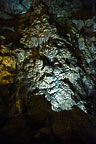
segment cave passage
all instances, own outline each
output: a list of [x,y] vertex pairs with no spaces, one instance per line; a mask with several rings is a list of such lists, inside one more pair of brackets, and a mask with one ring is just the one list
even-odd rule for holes
[[45,0],[0,0],[0,139],[2,144],[6,142],[20,144],[31,143],[38,144],[42,143],[65,144],[96,144],[96,123],[95,125],[96,117],[96,4],[95,0]]

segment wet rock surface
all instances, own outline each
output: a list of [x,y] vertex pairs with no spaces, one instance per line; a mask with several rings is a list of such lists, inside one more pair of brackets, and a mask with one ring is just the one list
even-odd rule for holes
[[62,16],[51,15],[48,11],[48,7],[43,3],[37,3],[30,11],[25,14],[19,16],[16,21],[12,20],[12,22],[3,20],[0,24],[0,93],[0,138],[2,143],[7,142],[7,141],[13,143],[13,142],[22,144],[27,143],[51,143],[70,144],[74,143],[87,144],[96,144],[96,123],[95,125],[96,117],[96,49],[96,16],[86,19],[66,18],[66,16],[60,17]]

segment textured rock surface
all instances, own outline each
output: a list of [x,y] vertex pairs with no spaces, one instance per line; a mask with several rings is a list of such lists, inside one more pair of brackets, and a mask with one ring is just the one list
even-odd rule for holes
[[0,142],[2,143],[35,144],[50,144],[48,143],[57,144],[96,144],[96,17],[91,17],[87,14],[86,18],[82,17],[82,19],[76,17],[68,18],[62,16],[50,15],[48,12],[48,7],[43,3],[37,3],[30,11],[25,14],[20,15],[11,20],[4,20],[0,21]]
[[49,7],[49,11],[52,13],[56,14],[57,17],[65,17],[63,16],[67,17],[71,17],[73,12],[75,12],[79,10],[83,7],[83,3],[79,0],[71,0],[73,1],[67,0],[56,0],[58,1],[54,0],[52,1],[50,0],[46,1],[48,0],[44,0]]
[[[20,113],[22,112],[23,106],[23,102],[26,108],[28,104],[31,100],[32,95],[36,96],[37,95],[44,95],[48,101],[50,101],[52,105],[52,109],[56,111],[65,110],[70,110],[74,105],[77,106],[85,112],[90,112],[95,113],[95,102],[96,86],[96,74],[95,63],[96,59],[95,36],[95,16],[89,19],[85,20],[80,19],[80,20],[72,18],[69,19],[65,17],[60,17],[50,16],[48,13],[47,8],[44,3],[34,5],[33,11],[31,11],[25,15],[20,16],[17,22],[16,29],[14,25],[14,32],[10,27],[8,35],[10,36],[10,42],[13,39],[11,35],[16,33],[14,40],[15,42],[18,37],[19,48],[16,44],[7,43],[7,47],[10,47],[11,50],[5,49],[7,48],[1,46],[1,75],[0,79],[2,84],[5,81],[5,83],[10,83],[10,78],[7,82],[3,77],[11,77],[11,73],[8,71],[17,70],[17,74],[15,78],[16,83],[17,87],[16,96],[17,97],[16,104]],[[1,35],[1,42],[2,44],[6,43],[7,35]],[[22,87],[26,89],[26,94],[21,97]],[[9,53],[15,56],[3,56],[4,53]],[[6,71],[5,65],[9,68],[10,66],[12,70]],[[29,24],[24,25],[24,21],[26,24],[26,20]],[[23,35],[19,38],[18,34]],[[12,51],[12,46],[14,47]],[[4,28],[2,32],[3,34]]]
[[31,0],[0,0],[0,18],[9,19],[11,19],[14,15],[19,14],[24,14],[25,13],[30,9],[32,2]]
[[[89,14],[90,16],[90,13],[95,13],[96,8],[96,4],[95,0],[42,0],[40,1],[44,1],[49,8],[49,12],[56,15],[56,17],[72,17],[74,14],[77,15],[76,13],[80,14],[77,12],[80,11],[81,11],[81,16],[82,14],[82,10],[83,10],[87,9],[86,10],[90,11]],[[19,14],[23,14],[27,12],[30,8],[32,5],[34,8],[34,5],[36,2],[37,4],[39,0],[0,0],[0,18],[9,19],[10,19],[14,16],[13,15]]]
[[0,3],[0,7],[1,11],[5,11],[6,13],[15,14],[22,13],[26,13],[27,11],[31,6],[31,0],[26,1],[28,0],[1,0]]
[[14,72],[16,69],[16,62],[15,58],[11,56],[11,51],[6,48],[5,46],[1,45],[0,48],[0,84],[6,84],[13,83],[14,79]]
[[[52,109],[56,111],[63,110],[70,110],[75,105],[79,106],[83,111],[87,112],[86,106],[88,103],[87,98],[95,96],[96,91],[95,90],[95,84],[96,80],[95,75],[96,75],[95,62],[96,57],[95,48],[95,38],[92,31],[89,30],[93,28],[94,22],[92,24],[92,19],[83,21],[84,20],[80,20],[85,24],[80,28],[82,24],[77,20],[71,20],[62,18],[62,20],[56,19],[57,24],[59,25],[57,29],[55,24],[51,24],[49,16],[44,13],[40,14],[40,10],[43,12],[44,4],[36,6],[32,15],[36,13],[38,14],[37,17],[28,28],[24,29],[23,36],[20,40],[20,44],[21,43],[25,45],[25,49],[23,53],[17,55],[18,59],[18,63],[20,63],[20,68],[21,72],[19,74],[18,78],[21,82],[23,86],[27,88],[28,92],[30,92],[34,95],[45,95],[48,101],[50,101],[52,105]],[[62,32],[58,33],[59,26],[61,26],[62,23]],[[93,106],[90,102],[90,107],[94,107]],[[63,32],[66,27],[66,30],[63,34]],[[30,102],[31,97],[28,97]],[[89,34],[90,38],[86,35]],[[66,36],[67,34],[67,38],[65,38]],[[80,24],[80,26],[77,25]],[[81,33],[84,32],[86,33]]]

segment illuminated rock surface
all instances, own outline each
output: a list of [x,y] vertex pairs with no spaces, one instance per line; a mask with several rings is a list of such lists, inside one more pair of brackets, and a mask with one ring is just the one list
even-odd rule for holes
[[[1,64],[1,73],[0,78],[1,84],[6,83],[4,84],[12,83],[15,77],[15,79],[17,89],[16,96],[17,98],[16,105],[19,109],[20,112],[23,107],[22,97],[19,93],[23,86],[26,90],[26,95],[23,101],[27,108],[27,104],[31,99],[32,95],[36,96],[37,95],[44,95],[47,100],[52,104],[52,109],[55,111],[66,110],[70,110],[73,106],[77,106],[85,112],[89,112],[91,108],[93,113],[95,113],[95,104],[93,104],[95,97],[96,89],[95,91],[96,85],[96,72],[95,63],[96,59],[95,32],[95,25],[96,18],[95,16],[86,20],[62,17],[57,17],[53,15],[50,16],[48,13],[47,8],[44,3],[39,4],[35,4],[33,10],[25,14],[18,17],[18,19],[16,27],[12,25],[12,26],[8,25],[1,27],[1,37],[0,35],[1,43],[1,54],[0,58]],[[18,38],[17,47],[15,42]],[[6,47],[3,46],[4,43],[7,43]],[[9,36],[7,39],[7,32]],[[15,76],[14,71],[16,72],[16,76]],[[26,22],[30,24],[23,23]],[[13,45],[13,50],[11,49]],[[29,97],[29,92],[31,94]],[[8,45],[8,41],[10,42]],[[20,45],[18,48],[18,44]],[[13,38],[13,44],[12,40]]]
[[[95,76],[96,74],[95,63],[96,55],[94,42],[93,31],[92,32],[88,29],[91,24],[93,28],[93,23],[89,24],[91,20],[87,20],[83,21],[84,25],[80,30],[78,24],[78,19],[76,25],[75,23],[76,19],[72,21],[68,19],[60,18],[56,19],[57,25],[57,29],[55,24],[50,23],[50,17],[45,13],[40,16],[40,10],[45,12],[44,5],[42,4],[35,7],[34,11],[31,15],[35,15],[35,13],[39,15],[35,18],[30,26],[23,30],[23,36],[20,40],[20,44],[21,43],[25,45],[25,52],[22,56],[22,53],[17,55],[18,59],[18,63],[20,63],[20,68],[21,72],[19,74],[18,78],[21,82],[24,87],[33,95],[45,95],[46,99],[51,102],[53,110],[57,111],[64,110],[70,110],[75,105],[77,106],[85,112],[87,112],[86,106],[88,102],[87,98],[95,95],[96,91],[95,90],[95,84],[96,80]],[[58,33],[59,25],[62,24],[62,32]],[[82,31],[83,27],[86,33],[83,35]],[[90,33],[90,38],[85,34]],[[28,97],[30,102],[31,97],[32,96]],[[66,30],[64,34],[64,29]],[[93,105],[90,106],[93,107]]]
[[[12,34],[15,34],[15,30],[21,35],[22,35],[20,39],[15,35],[14,42],[17,37],[20,43],[21,47],[16,46],[12,51],[12,46],[10,46],[15,44],[7,44],[10,50],[1,45],[1,74],[0,79],[1,83],[12,83],[14,78],[13,79],[14,73],[12,74],[9,72],[16,70],[16,74],[15,81],[17,84],[17,89],[16,96],[17,98],[16,105],[19,109],[20,112],[23,107],[22,96],[18,93],[23,86],[27,90],[25,98],[23,100],[26,106],[31,100],[32,95],[36,96],[37,95],[44,95],[47,100],[52,104],[52,109],[55,111],[66,110],[70,110],[73,106],[77,106],[85,112],[89,112],[89,109],[93,109],[91,113],[95,113],[95,104],[92,103],[95,97],[96,89],[95,91],[96,83],[96,72],[95,63],[96,59],[95,36],[94,26],[95,24],[95,17],[85,20],[79,20],[71,18],[70,19],[63,17],[57,18],[49,15],[47,11],[47,7],[42,3],[33,7],[35,9],[31,12],[20,16],[18,22],[17,28],[14,28],[14,32],[10,29],[8,29],[10,35],[10,39],[12,39]],[[6,43],[7,39],[5,32],[5,36],[1,35],[1,43]],[[29,24],[27,27],[23,24],[26,20],[25,16],[28,16],[28,20]],[[5,52],[6,53],[14,56],[4,56]],[[87,109],[87,104],[91,108]],[[8,80],[5,79],[7,76]],[[8,66],[8,71],[6,70]],[[28,94],[31,93],[31,95]]]
[[[2,19],[0,23],[0,139],[2,144],[6,142],[25,144],[23,143],[43,144],[47,143],[60,144],[96,144],[96,16],[86,18],[74,17],[69,18],[64,15],[62,16],[61,11],[57,10],[56,13],[51,15],[48,11],[48,7],[43,3],[37,3],[31,10],[26,13],[17,16],[11,20],[6,20]],[[59,11],[61,15],[56,16],[58,12]]]
[[11,51],[8,50],[5,46],[1,45],[0,48],[0,84],[7,84],[15,82],[14,81],[14,74],[11,72],[14,72],[16,68],[16,62],[15,58],[11,56]]

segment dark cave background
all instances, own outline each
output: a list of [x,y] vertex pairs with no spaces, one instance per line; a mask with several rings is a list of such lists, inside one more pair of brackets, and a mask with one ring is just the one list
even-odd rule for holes
[[47,143],[60,144],[96,144],[96,1],[94,0],[22,0],[0,0],[0,143],[5,144],[3,143],[30,144],[43,144]]

